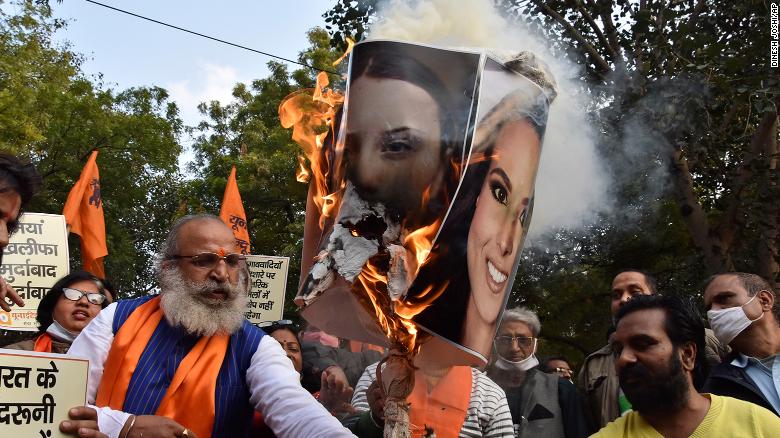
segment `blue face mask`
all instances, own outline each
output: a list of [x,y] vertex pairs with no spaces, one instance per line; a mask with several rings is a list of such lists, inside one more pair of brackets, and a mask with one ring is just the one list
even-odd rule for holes
[[728,308],[724,309],[710,310],[707,313],[710,325],[717,339],[725,345],[727,345],[754,322],[757,321],[763,317],[763,311],[758,318],[751,320],[745,312],[744,307],[751,303],[755,299],[757,295],[755,295],[747,302],[741,306]]

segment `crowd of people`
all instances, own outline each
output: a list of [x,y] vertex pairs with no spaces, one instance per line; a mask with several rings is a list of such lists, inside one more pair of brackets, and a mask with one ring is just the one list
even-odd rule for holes
[[[300,328],[289,319],[255,326],[244,319],[249,284],[245,257],[235,252],[232,232],[218,217],[204,214],[183,217],[173,224],[158,257],[159,294],[117,301],[109,281],[78,270],[60,279],[41,300],[37,315],[40,331],[32,338],[3,348],[71,354],[90,359],[86,406],[73,407],[59,429],[64,433],[84,437],[239,437],[382,436],[384,413],[383,391],[376,377],[387,351],[378,347],[337,338],[312,326]],[[651,274],[635,269],[618,272],[611,285],[613,325],[605,346],[587,357],[575,380],[570,361],[560,355],[537,360],[538,341],[542,328],[537,314],[523,307],[505,309],[492,343],[492,353],[486,369],[437,365],[435,348],[424,342],[414,360],[415,385],[408,399],[410,426],[413,436],[510,437],[603,437],[772,436],[780,427],[780,322],[775,291],[767,280],[749,273],[722,273],[704,281],[703,302],[662,294]],[[0,247],[5,247],[22,211],[40,185],[40,176],[13,156],[0,153]],[[6,311],[25,304],[9,284],[0,277],[0,307]],[[697,307],[707,308],[708,329]]]

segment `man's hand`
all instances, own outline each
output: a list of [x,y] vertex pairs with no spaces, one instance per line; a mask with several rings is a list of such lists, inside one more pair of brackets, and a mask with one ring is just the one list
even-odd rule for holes
[[189,430],[175,421],[167,417],[151,415],[141,415],[135,417],[134,424],[130,418],[120,434],[121,437],[134,438],[181,438],[183,437],[196,438],[195,432]]
[[382,397],[381,391],[378,384],[376,380],[368,387],[366,394],[372,417],[377,421],[384,422],[384,407],[385,403]]
[[321,379],[320,400],[324,407],[330,411],[334,415],[355,413],[355,411],[351,404],[353,389],[349,384],[344,372],[339,366],[331,366],[321,373]]
[[5,279],[0,275],[0,308],[7,312],[11,312],[11,306],[7,303],[7,298],[11,300],[14,303],[19,306],[24,306],[24,302],[18,294],[11,285],[7,283]]
[[70,421],[67,420],[60,423],[60,431],[64,433],[86,438],[108,438],[106,434],[101,433],[98,428],[97,419],[97,413],[95,409],[83,406],[70,409],[68,413]]
[[[185,435],[185,427],[166,417],[146,415],[130,417],[119,434],[122,438],[179,438],[184,437],[197,438],[194,432],[188,429]],[[98,430],[97,413],[95,409],[85,406],[81,406],[70,409],[69,414],[70,420],[63,421],[60,425],[60,430],[64,433],[85,438],[109,438]]]

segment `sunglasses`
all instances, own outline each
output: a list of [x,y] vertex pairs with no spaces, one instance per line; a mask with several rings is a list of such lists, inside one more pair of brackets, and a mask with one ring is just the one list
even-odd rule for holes
[[285,320],[271,321],[266,321],[255,324],[257,327],[262,328],[266,328],[280,326],[294,326],[294,322],[292,320],[284,319]]
[[224,260],[227,266],[232,269],[236,269],[246,260],[246,256],[238,253],[232,253],[222,256],[218,254],[209,252],[206,252],[188,256],[180,255],[171,256],[167,259],[188,259],[193,266],[204,269],[213,269],[218,264],[220,260]]
[[533,337],[526,337],[506,336],[502,336],[504,335],[495,337],[495,343],[497,347],[506,348],[513,346],[515,340],[520,348],[527,349],[533,347],[537,339]]
[[97,305],[101,305],[108,299],[104,294],[96,292],[87,292],[72,288],[66,288],[61,289],[63,290],[63,294],[68,300],[75,301],[79,301],[82,297],[86,297],[89,303]]

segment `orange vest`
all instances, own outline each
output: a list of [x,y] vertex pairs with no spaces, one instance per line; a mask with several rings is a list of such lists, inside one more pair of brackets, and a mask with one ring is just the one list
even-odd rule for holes
[[[211,437],[215,415],[215,394],[217,377],[228,347],[229,338],[226,334],[207,337],[201,337],[180,363],[166,392],[155,414],[168,417],[194,432],[200,438],[207,438]],[[107,406],[116,410],[122,409],[129,384],[139,360],[157,326],[163,317],[163,310],[159,307],[160,297],[155,297],[134,310],[115,336],[104,367],[104,372],[97,392],[96,405],[100,407]]]
[[437,384],[429,393],[425,376],[420,370],[415,371],[415,386],[407,400],[410,404],[410,419],[412,436],[421,437],[426,435],[425,429],[432,429],[435,433],[437,438],[457,438],[465,420],[471,395],[472,379],[472,372],[469,366],[454,366]]

